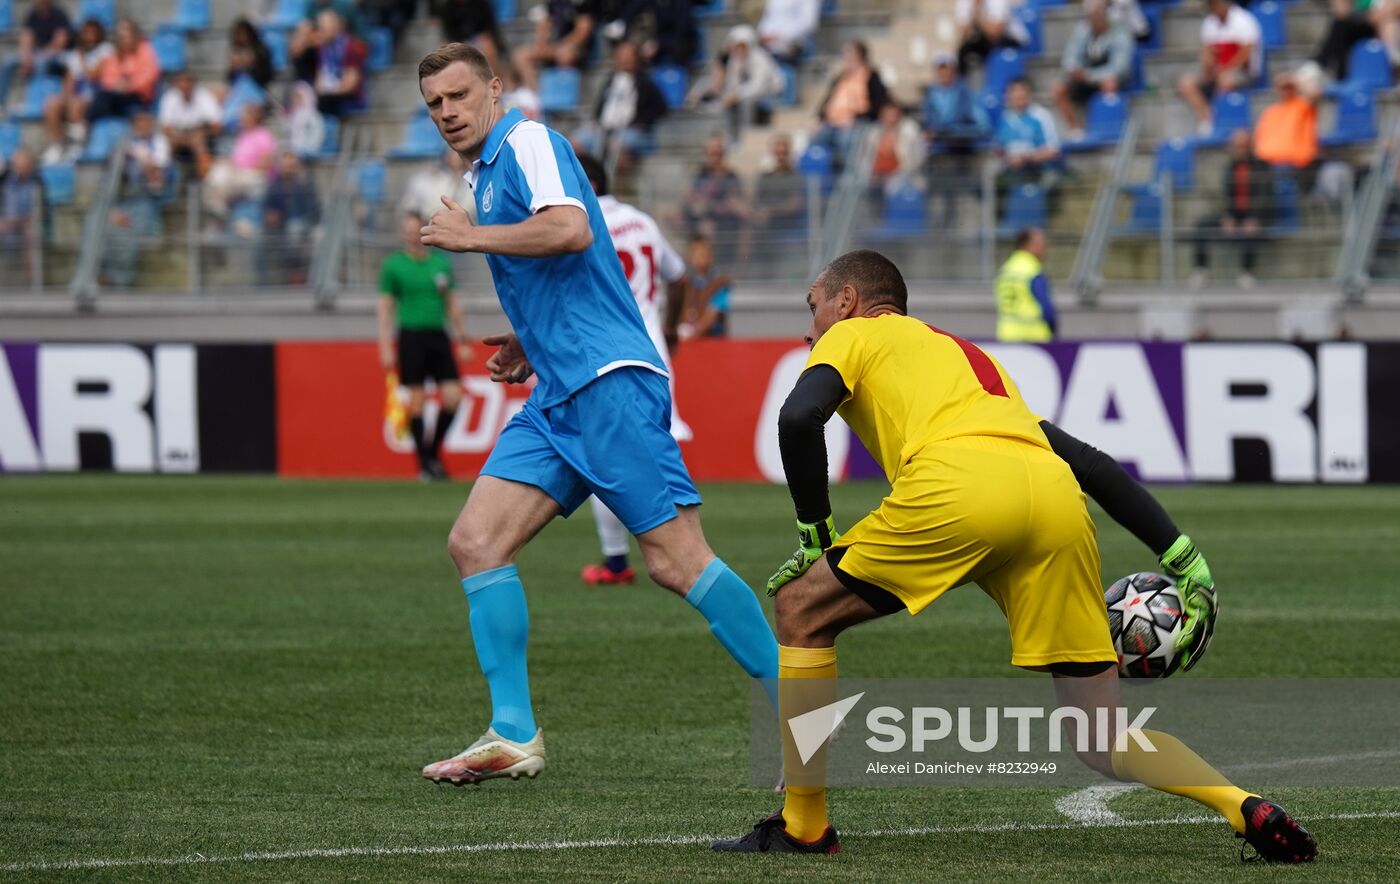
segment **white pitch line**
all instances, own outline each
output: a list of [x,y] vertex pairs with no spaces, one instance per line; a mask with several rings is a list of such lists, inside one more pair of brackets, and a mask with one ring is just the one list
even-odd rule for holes
[[[509,842],[413,847],[362,847],[311,849],[276,852],[260,851],[225,856],[196,854],[172,857],[126,858],[102,858],[12,863],[0,865],[0,872],[66,871],[133,867],[176,866],[332,858],[422,856],[517,851],[557,851],[625,847],[688,846],[704,844],[718,837],[713,835],[662,835],[633,838],[611,838],[526,842]],[[847,832],[848,837],[912,837],[948,834],[984,834],[1072,830],[1081,828],[1136,827],[1221,823],[1220,817],[1212,815],[1143,820],[1124,820],[1114,823],[1009,823],[918,827]],[[1307,821],[1381,819],[1400,819],[1400,811],[1377,811],[1310,816]]]

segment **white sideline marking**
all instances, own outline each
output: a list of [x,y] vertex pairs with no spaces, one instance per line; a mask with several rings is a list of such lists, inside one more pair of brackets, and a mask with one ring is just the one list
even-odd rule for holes
[[[0,864],[0,872],[65,871],[147,866],[175,866],[331,858],[419,856],[516,851],[555,851],[623,847],[686,846],[704,844],[720,836],[710,835],[662,835],[633,838],[610,838],[525,842],[506,842],[414,847],[360,847],[250,852],[226,856],[195,854],[171,857],[125,858],[99,858]],[[945,834],[991,834],[1003,832],[1034,832],[1113,827],[1144,827],[1160,825],[1190,825],[1222,822],[1217,815],[1143,820],[1122,820],[1112,823],[1009,823],[916,827],[848,832],[849,837],[911,837]],[[1307,821],[1381,819],[1400,819],[1400,811],[1377,811],[1310,816]]]

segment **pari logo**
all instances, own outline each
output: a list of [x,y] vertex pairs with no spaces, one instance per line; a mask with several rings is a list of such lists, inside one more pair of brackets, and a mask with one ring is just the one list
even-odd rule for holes
[[35,471],[70,471],[92,466],[126,472],[197,472],[200,464],[197,392],[197,359],[194,345],[174,344],[144,348],[121,344],[6,344],[0,347],[0,472]]
[[[870,734],[864,741],[867,748],[880,753],[925,752],[931,744],[953,739],[961,749],[971,753],[990,753],[1002,745],[1003,723],[1007,723],[1008,738],[1014,738],[1015,752],[1033,752],[1032,722],[1038,722],[1045,735],[1044,745],[1052,754],[1064,751],[1064,727],[1073,722],[1074,751],[1088,752],[1091,744],[1096,751],[1124,751],[1130,739],[1146,752],[1158,751],[1143,730],[1157,707],[1144,707],[1130,720],[1127,707],[1095,708],[1092,723],[1088,711],[1075,707],[1046,708],[1029,706],[987,707],[913,707],[908,712],[892,706],[876,706],[865,715],[865,725]],[[864,696],[863,692],[787,719],[801,763],[806,764],[829,740]]]

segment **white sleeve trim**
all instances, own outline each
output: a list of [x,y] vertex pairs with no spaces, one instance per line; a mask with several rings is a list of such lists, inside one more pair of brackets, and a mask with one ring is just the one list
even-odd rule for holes
[[571,197],[562,196],[561,197],[539,198],[533,198],[530,205],[530,211],[534,214],[545,208],[552,206],[574,206],[584,211],[587,216],[587,210],[583,203],[579,200]]
[[647,369],[655,372],[665,377],[670,378],[670,373],[649,362],[641,360],[618,360],[600,367],[596,372],[596,376],[600,377],[614,370],[626,367],[637,367]]
[[582,200],[569,196],[564,187],[558,161],[548,129],[536,122],[526,121],[514,127],[505,139],[511,146],[530,192],[530,210],[532,214],[547,206],[573,205],[587,212]]

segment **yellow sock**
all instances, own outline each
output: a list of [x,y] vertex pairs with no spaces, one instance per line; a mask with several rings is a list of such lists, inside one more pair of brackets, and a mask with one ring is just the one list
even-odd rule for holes
[[1241,805],[1252,794],[1238,788],[1177,738],[1159,731],[1143,729],[1142,734],[1156,747],[1156,752],[1147,752],[1130,737],[1125,750],[1112,752],[1111,760],[1115,776],[1126,781],[1134,781],[1158,790],[1192,799],[1220,813],[1238,833],[1245,831]]
[[779,708],[783,734],[785,778],[787,782],[783,815],[787,832],[799,840],[814,841],[820,838],[827,827],[825,773],[825,747],[819,750],[805,765],[801,764],[786,723],[791,717],[836,701],[836,648],[793,648],[779,645]]

